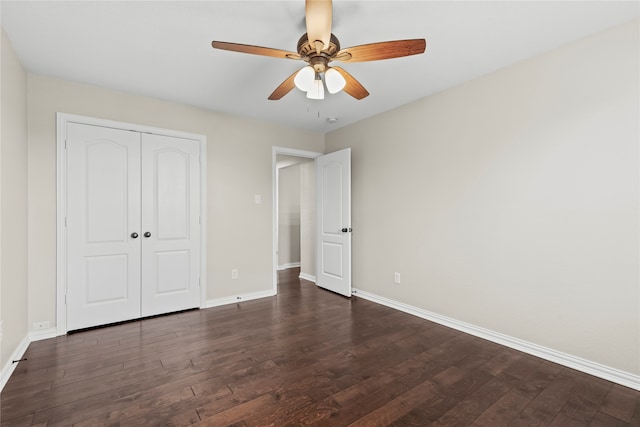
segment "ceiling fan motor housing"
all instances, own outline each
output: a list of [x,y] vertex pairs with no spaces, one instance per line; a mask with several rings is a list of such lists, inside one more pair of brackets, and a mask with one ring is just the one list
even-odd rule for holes
[[340,44],[338,38],[333,34],[331,34],[329,46],[324,48],[320,53],[317,53],[315,46],[310,43],[308,39],[308,35],[305,33],[300,38],[297,45],[297,51],[305,62],[306,61],[318,73],[324,73],[327,69],[328,64],[336,55],[340,50]]

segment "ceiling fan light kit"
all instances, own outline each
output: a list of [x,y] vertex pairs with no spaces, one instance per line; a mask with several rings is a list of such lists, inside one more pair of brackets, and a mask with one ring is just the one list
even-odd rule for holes
[[316,78],[314,81],[313,85],[311,89],[307,91],[307,95],[306,95],[308,99],[312,99],[319,100],[324,99],[324,86],[322,80],[318,74]]
[[367,44],[341,50],[339,41],[335,35],[331,33],[332,17],[332,0],[306,0],[305,17],[307,32],[298,40],[297,53],[272,48],[217,41],[212,42],[212,48],[259,55],[305,61],[308,65],[294,73],[282,82],[267,99],[272,100],[280,99],[295,87],[307,93],[308,99],[324,99],[324,84],[330,94],[334,94],[343,90],[351,96],[359,100],[364,98],[370,94],[357,80],[342,68],[328,66],[331,61],[352,62],[364,62],[395,58],[424,53],[426,46],[426,39],[399,40]]
[[307,98],[312,99],[324,99],[324,86],[325,85],[329,93],[334,94],[342,90],[346,84],[345,78],[337,71],[330,67],[324,74],[324,85],[323,82],[322,76],[318,73],[310,66],[306,66],[296,73],[294,80],[295,86],[302,91],[307,93]]
[[310,66],[304,66],[301,70],[297,72],[294,79],[294,83],[297,88],[305,92],[309,91],[313,86],[315,78],[316,73],[314,69]]
[[325,73],[325,83],[330,94],[334,94],[340,92],[345,87],[346,83],[345,79],[339,72],[332,68],[329,68]]

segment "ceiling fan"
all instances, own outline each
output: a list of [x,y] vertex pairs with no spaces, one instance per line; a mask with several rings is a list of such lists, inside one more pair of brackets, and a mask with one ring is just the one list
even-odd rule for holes
[[426,39],[415,39],[388,41],[368,44],[342,49],[337,37],[331,33],[332,19],[332,0],[306,0],[305,17],[307,32],[300,37],[297,46],[297,53],[278,49],[242,44],[217,41],[212,41],[212,48],[265,56],[305,61],[308,65],[292,74],[279,85],[267,99],[272,100],[279,100],[295,87],[305,91],[309,99],[324,99],[324,85],[331,94],[343,91],[359,100],[364,98],[370,94],[359,81],[341,67],[328,65],[333,61],[348,62],[364,62],[395,58],[424,53],[426,46]]

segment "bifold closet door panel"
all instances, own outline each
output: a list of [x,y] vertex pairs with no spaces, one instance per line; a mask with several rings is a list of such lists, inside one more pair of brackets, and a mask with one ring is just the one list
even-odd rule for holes
[[200,204],[200,192],[199,141],[151,134],[142,134],[142,316],[147,316],[198,307],[200,299],[199,274],[200,226],[199,222]]
[[67,329],[71,330],[106,324],[140,317],[141,294],[140,290],[141,268],[140,221],[141,217],[140,170],[140,133],[81,124],[70,123],[67,127],[67,275]]

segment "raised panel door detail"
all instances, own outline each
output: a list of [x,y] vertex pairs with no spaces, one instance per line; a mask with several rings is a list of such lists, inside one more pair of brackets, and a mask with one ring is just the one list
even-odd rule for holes
[[189,154],[174,148],[157,150],[154,154],[155,206],[155,212],[156,222],[155,227],[158,240],[169,239],[184,239],[189,237],[189,213],[190,205],[189,200],[190,194],[189,183]]
[[343,173],[341,164],[336,162],[332,162],[322,166],[322,186],[323,190],[321,194],[322,200],[322,234],[338,234],[343,227],[342,212],[342,200],[343,196],[342,187],[343,187],[342,178]]
[[331,276],[338,279],[341,279],[343,275],[342,267],[343,251],[343,245],[329,242],[323,242],[322,247],[322,262],[323,274]]
[[85,148],[86,163],[85,174],[86,188],[87,230],[86,234],[88,243],[124,242],[127,238],[128,202],[128,180],[129,154],[127,146],[113,141],[103,140],[92,143],[88,143]]
[[156,284],[156,295],[182,292],[189,292],[189,275],[190,271],[189,267],[190,263],[189,256],[189,252],[187,250],[156,252],[157,277]]
[[101,304],[119,301],[126,301],[129,296],[128,270],[129,270],[127,253],[101,256],[85,257],[86,268],[86,305]]

